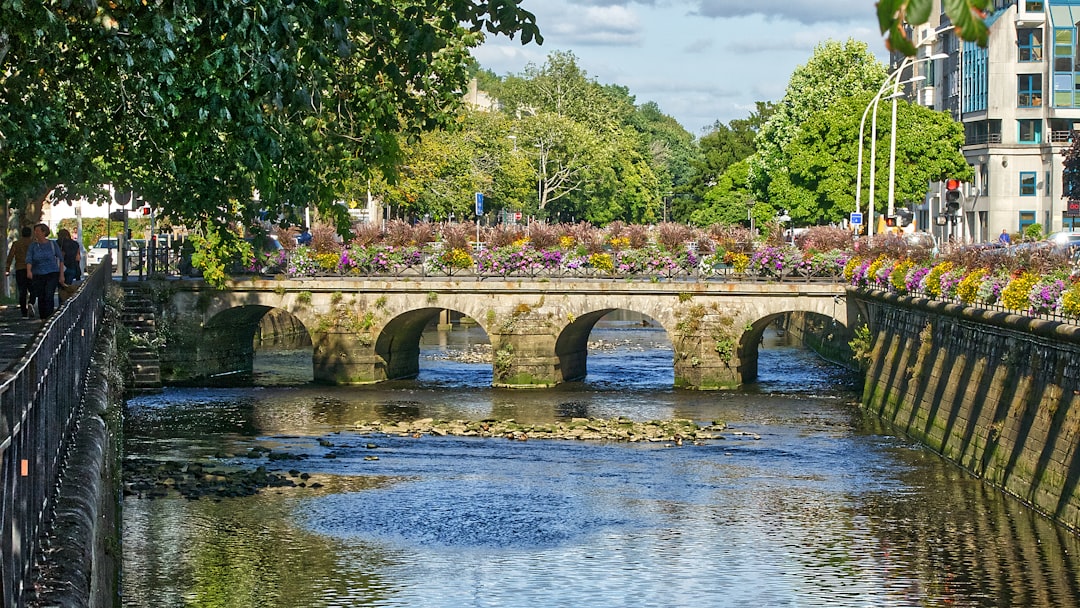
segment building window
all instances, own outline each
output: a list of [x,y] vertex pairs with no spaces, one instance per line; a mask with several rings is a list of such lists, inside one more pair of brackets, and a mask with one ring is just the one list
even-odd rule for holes
[[1042,48],[1042,28],[1017,28],[1018,44],[1018,58],[1020,62],[1037,62],[1042,60],[1043,53]]
[[1036,217],[1036,211],[1019,211],[1019,231],[1022,232],[1029,226],[1035,223]]
[[1076,82],[1074,66],[1075,27],[1059,27],[1053,29],[1053,73],[1052,77],[1053,89],[1053,106],[1058,107],[1071,107],[1075,106],[1074,95]]
[[1020,143],[1033,144],[1037,144],[1042,143],[1042,119],[1022,119],[1018,121],[1019,135],[1018,139]]
[[1035,196],[1037,193],[1037,172],[1020,172],[1020,196]]
[[1042,81],[1041,74],[1022,74],[1018,76],[1018,107],[1040,107],[1042,104]]
[[1025,12],[1043,12],[1044,8],[1044,4],[1043,0],[1025,0]]

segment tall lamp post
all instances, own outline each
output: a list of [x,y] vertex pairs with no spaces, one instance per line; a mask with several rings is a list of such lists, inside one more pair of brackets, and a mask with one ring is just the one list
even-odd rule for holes
[[[890,217],[895,215],[895,172],[897,104],[897,94],[899,91],[899,81],[894,86],[894,92],[892,102],[891,131],[890,148],[890,166],[888,200],[888,210],[887,212]],[[904,68],[904,63],[909,63],[913,66],[917,63],[924,61],[929,61],[948,58],[948,54],[942,53],[938,53],[927,57],[912,61],[911,58],[907,58],[898,69],[902,71]]]
[[[860,124],[857,169],[856,212],[861,213],[861,198],[863,155],[863,142],[865,135],[865,123],[868,115],[873,107],[870,180],[871,201],[868,206],[870,211],[868,220],[872,220],[874,180],[875,176],[877,110],[879,102],[889,86],[888,78],[864,110]],[[926,79],[920,76],[900,83],[905,84]],[[871,221],[867,221],[868,235],[872,235],[873,226]]]
[[[864,132],[864,124],[867,113],[873,107],[873,114],[870,159],[870,175],[868,213],[868,237],[873,235],[874,189],[876,166],[877,108],[880,100],[891,85],[893,89],[892,96],[895,121],[896,98],[901,94],[899,90],[900,85],[925,79],[922,75],[902,82],[898,79],[904,70],[919,63],[939,59],[947,58],[948,54],[940,53],[916,59],[905,58],[901,65],[889,74],[877,94],[864,111],[863,122],[860,127],[860,148],[857,184],[857,210],[861,211],[861,173],[862,139]],[[893,183],[895,166],[894,152],[890,166],[890,187]],[[894,147],[895,143],[895,122],[893,123],[892,134]],[[891,195],[889,212],[892,212]]]

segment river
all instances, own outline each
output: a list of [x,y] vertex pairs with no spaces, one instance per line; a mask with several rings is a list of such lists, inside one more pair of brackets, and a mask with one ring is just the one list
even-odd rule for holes
[[[770,332],[761,347],[759,383],[735,392],[674,391],[671,346],[662,330],[627,321],[610,321],[593,330],[588,379],[546,391],[492,390],[490,363],[462,363],[447,357],[486,341],[475,328],[425,334],[419,378],[369,387],[324,387],[310,384],[310,351],[261,350],[252,386],[173,389],[129,401],[124,439],[129,460],[184,463],[197,461],[228,468],[266,467],[303,484],[236,498],[128,495],[123,506],[123,605],[130,607],[387,607],[906,606],[1080,606],[1079,538],[859,413],[857,379]],[[621,416],[642,420],[678,418],[727,422],[725,437],[696,445],[434,437],[368,437],[351,431],[357,422],[426,418],[547,422],[562,418]],[[279,462],[260,457],[268,450],[290,458]]]

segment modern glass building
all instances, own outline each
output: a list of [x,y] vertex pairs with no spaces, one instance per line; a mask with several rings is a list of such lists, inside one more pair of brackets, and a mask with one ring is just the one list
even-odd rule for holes
[[1080,129],[1080,51],[1077,30],[1080,19],[1080,0],[998,0],[996,10],[987,20],[990,30],[987,48],[959,40],[937,0],[931,21],[910,31],[922,57],[945,52],[949,58],[915,63],[915,69],[926,78],[911,85],[917,103],[949,112],[964,124],[965,136],[964,154],[975,173],[974,182],[966,186],[960,212],[940,220],[944,210],[941,185],[933,184],[919,212],[920,225],[932,224],[941,237],[951,234],[970,243],[994,240],[1003,228],[1015,233],[1036,222],[1047,232],[1070,228],[1073,220],[1067,213],[1066,201],[1061,196],[1063,150],[1071,145],[1073,129]]

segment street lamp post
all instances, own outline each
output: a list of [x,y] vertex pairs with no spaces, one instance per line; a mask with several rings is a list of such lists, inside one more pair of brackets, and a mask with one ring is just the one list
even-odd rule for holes
[[[873,215],[873,199],[876,153],[876,136],[877,112],[878,104],[888,87],[892,76],[890,76],[867,106],[863,114],[860,124],[857,169],[856,212],[862,213],[861,202],[862,174],[863,160],[863,142],[865,135],[865,122],[872,107],[873,109],[870,182],[871,201],[868,206],[870,211],[867,223],[868,229],[868,235],[872,235],[873,226],[871,222]],[[901,84],[919,81],[926,78],[919,76],[903,82]]]
[[[917,59],[905,58],[901,65],[888,75],[878,92],[868,105],[864,112],[860,126],[856,205],[856,210],[861,212],[862,141],[865,131],[865,120],[872,106],[873,110],[870,159],[869,199],[867,213],[867,236],[873,236],[873,223],[875,191],[876,156],[877,120],[877,110],[879,102],[891,85],[893,89],[892,95],[894,112],[892,135],[895,139],[895,114],[896,98],[902,94],[899,90],[900,85],[923,80],[925,76],[917,76],[904,82],[898,79],[905,69],[926,61],[947,58],[948,54],[940,53]],[[894,151],[890,165],[890,188],[894,182]],[[889,212],[892,213],[892,194],[890,200]]]
[[[895,172],[897,104],[897,100],[900,84],[897,76],[897,82],[894,84],[893,91],[890,142],[890,165],[888,199],[887,214],[890,217],[895,215]],[[919,62],[948,58],[948,54],[940,53],[913,61],[910,57],[905,60],[897,70],[902,71],[905,67],[904,63],[909,63],[912,67]]]

